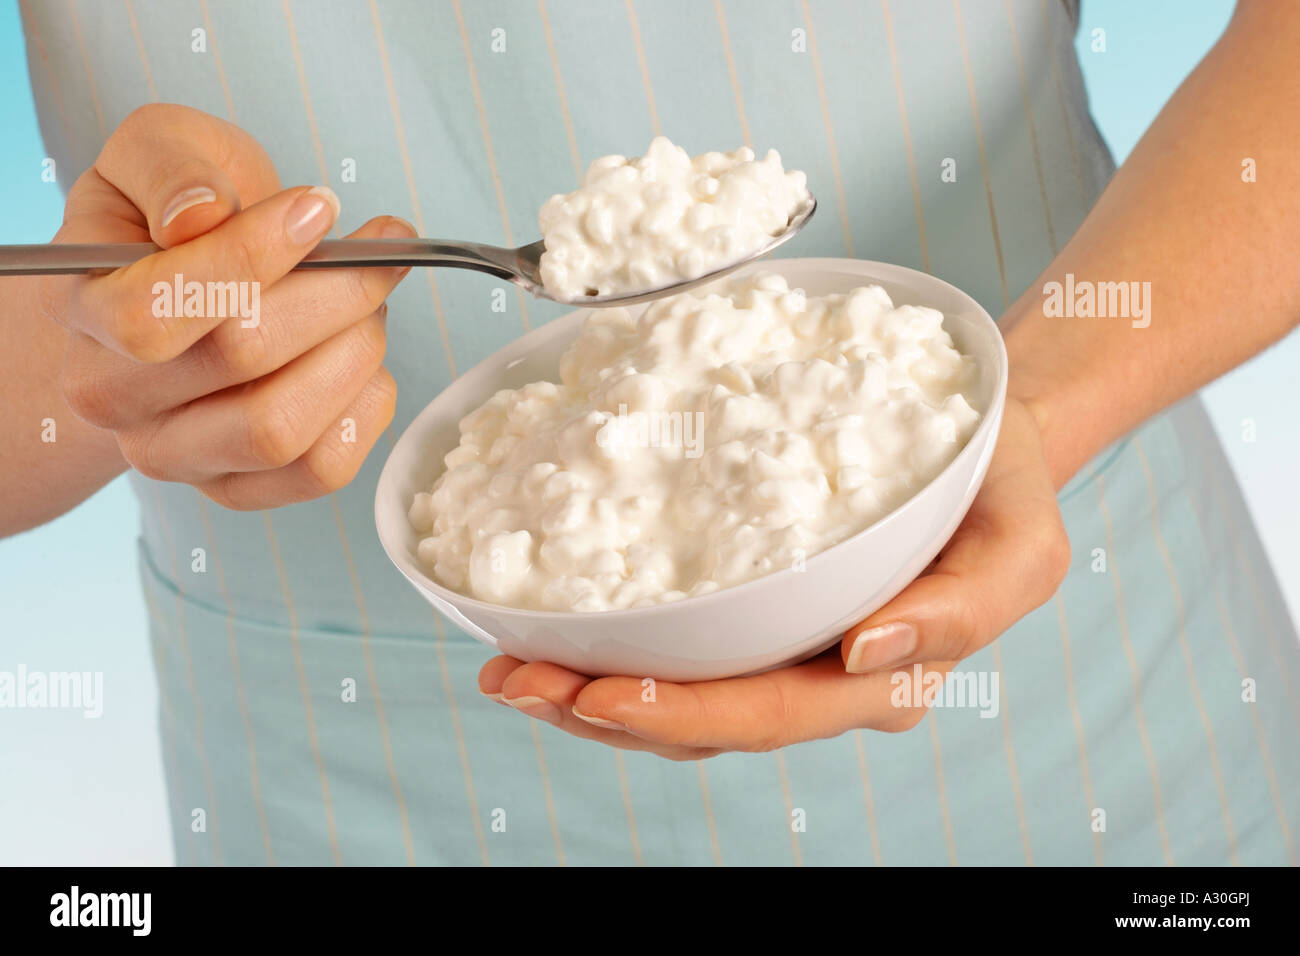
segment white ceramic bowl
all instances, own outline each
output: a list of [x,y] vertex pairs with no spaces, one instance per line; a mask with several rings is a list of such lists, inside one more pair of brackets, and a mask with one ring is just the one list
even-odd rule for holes
[[525,660],[547,660],[588,675],[625,675],[675,681],[698,681],[745,674],[810,657],[836,642],[845,629],[885,604],[929,564],[960,523],[981,484],[994,448],[1004,405],[1008,358],[994,320],[971,297],[935,277],[895,265],[844,259],[785,259],[760,262],[739,272],[777,271],[811,297],[874,283],[883,286],[897,305],[912,304],[938,308],[958,349],[976,359],[979,375],[970,397],[983,418],[967,445],[939,475],[909,501],[868,528],[807,560],[802,571],[788,569],[698,597],[646,608],[583,613],[527,610],[494,605],[449,590],[426,573],[417,557],[418,536],[408,524],[407,511],[416,491],[428,491],[443,468],[442,457],[459,443],[458,421],[497,391],[540,380],[558,380],[558,358],[575,337],[585,313],[576,312],[554,320],[508,345],[454,381],[413,420],[396,444],[379,478],[375,518],[381,543],[398,569],[433,606],[464,630],[503,653]]

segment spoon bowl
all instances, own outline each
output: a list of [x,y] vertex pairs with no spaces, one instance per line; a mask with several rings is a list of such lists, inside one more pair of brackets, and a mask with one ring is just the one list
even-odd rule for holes
[[788,241],[802,229],[815,213],[817,205],[815,197],[810,194],[791,214],[785,228],[756,250],[741,259],[693,278],[681,280],[652,289],[628,293],[592,296],[582,296],[570,299],[556,297],[546,291],[540,277],[540,260],[545,248],[544,241],[539,241],[517,249],[517,277],[512,280],[536,297],[579,308],[600,308],[635,305],[689,290],[716,280],[768,254]]

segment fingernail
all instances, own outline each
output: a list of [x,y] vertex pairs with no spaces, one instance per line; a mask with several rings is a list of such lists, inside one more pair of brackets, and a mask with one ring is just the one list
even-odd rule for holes
[[575,707],[571,710],[575,716],[592,725],[603,729],[619,731],[627,731],[627,727],[621,723],[590,715],[584,714]]
[[286,231],[291,241],[297,244],[305,244],[315,241],[327,233],[337,218],[340,210],[340,203],[334,192],[326,187],[312,187],[297,198],[287,212],[285,222]]
[[894,622],[862,631],[854,640],[845,667],[847,673],[865,673],[881,669],[908,657],[915,651],[918,640],[918,632],[911,624],[904,622]]
[[513,699],[503,698],[502,702],[527,715],[554,724],[560,724],[561,715],[559,708],[543,699],[532,695]]
[[498,703],[504,703],[504,695],[500,693],[491,693],[480,690],[480,693],[484,696]]
[[416,231],[413,226],[404,220],[397,217],[392,217],[391,221],[386,224],[381,231],[381,238],[411,238],[416,235]]
[[164,228],[177,218],[182,212],[195,206],[215,201],[217,197],[215,191],[205,186],[198,186],[185,189],[176,194],[165,207],[159,228]]

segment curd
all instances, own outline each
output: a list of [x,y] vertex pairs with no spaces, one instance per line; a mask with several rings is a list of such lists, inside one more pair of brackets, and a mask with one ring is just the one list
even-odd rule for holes
[[437,582],[490,603],[533,609],[595,611],[645,606],[698,595],[784,569],[802,570],[806,559],[874,523],[926,485],[962,449],[981,417],[963,395],[974,383],[973,361],[957,352],[935,309],[894,304],[878,285],[822,297],[806,297],[778,275],[763,274],[656,301],[636,320],[624,309],[593,310],[560,363],[560,383],[540,382],[499,392],[460,422],[461,443],[444,457],[446,469],[429,492],[416,494],[408,518],[421,537],[418,556]]
[[656,137],[643,157],[606,156],[591,163],[581,189],[551,198],[542,208],[538,219],[546,249],[539,262],[544,288],[558,299],[572,301],[588,296],[644,292],[697,277],[747,258],[785,229],[792,215],[809,196],[803,172],[785,171],[775,149],[759,161],[748,147],[729,153],[709,152],[693,158],[663,137]]

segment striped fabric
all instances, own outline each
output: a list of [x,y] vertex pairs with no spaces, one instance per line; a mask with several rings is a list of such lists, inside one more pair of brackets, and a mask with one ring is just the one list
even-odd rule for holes
[[[488,651],[433,614],[390,566],[376,541],[370,508],[379,467],[396,434],[452,377],[559,310],[508,291],[505,314],[491,309],[500,282],[474,273],[416,271],[390,298],[390,366],[401,388],[396,421],[352,486],[319,502],[257,514],[225,513],[186,487],[134,479],[143,505],[140,558],[161,695],[161,726],[178,860],[183,863],[970,864],[1295,863],[1300,806],[1300,669],[1295,634],[1235,484],[1198,400],[1189,400],[1097,458],[1060,495],[1074,549],[1074,566],[1056,598],[962,666],[1001,673],[1000,715],[941,708],[906,735],[853,733],[768,754],[680,764],[575,740],[481,698],[474,679]],[[1029,284],[1079,224],[1114,167],[1089,117],[1072,43],[1076,9],[1060,0],[607,0],[283,0],[21,0],[33,82],[48,148],[71,183],[130,109],[156,99],[184,103],[240,123],[265,144],[286,182],[326,182],[342,196],[341,233],[384,211],[408,217],[422,233],[513,244],[536,236],[536,208],[605,152],[637,153],[660,131],[694,152],[746,141],[805,171],[824,208],[788,254],[857,256],[923,268],[969,291],[996,315]],[[192,571],[195,547],[208,555],[206,572]],[[956,182],[940,181],[944,161],[956,162]],[[190,827],[195,808],[206,810],[206,831]],[[1243,681],[1254,681],[1257,702],[1243,702]]]

